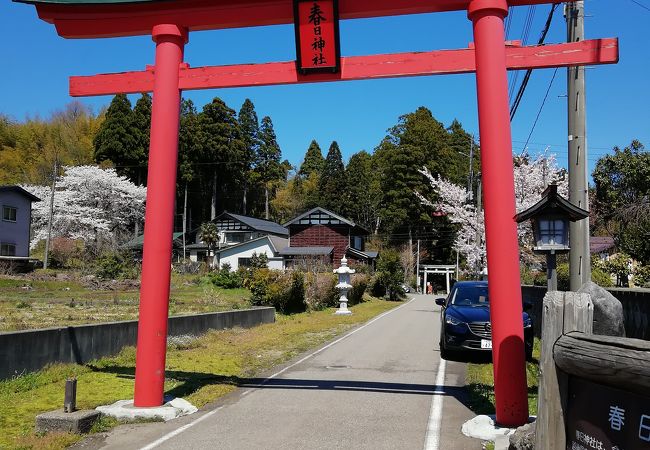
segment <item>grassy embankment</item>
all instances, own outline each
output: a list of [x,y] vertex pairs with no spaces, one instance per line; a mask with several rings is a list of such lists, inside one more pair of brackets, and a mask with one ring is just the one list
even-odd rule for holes
[[[41,271],[42,276],[22,277],[0,277],[0,332],[30,329],[138,319],[139,291],[137,284],[120,282],[116,283],[105,282],[101,283],[84,282],[79,278],[64,276],[64,279],[58,279],[51,273]],[[199,276],[182,276],[175,273],[172,278],[170,300],[170,315],[209,312],[245,308],[249,306],[248,300],[250,293],[244,289],[218,289],[208,282],[202,282]]]
[[[493,367],[492,363],[480,364],[470,363],[467,368],[466,386],[469,396],[470,407],[476,414],[495,414],[494,397],[494,390]],[[534,342],[533,357],[534,361],[526,363],[526,368],[528,392],[529,415],[537,415],[537,403],[539,367],[538,363],[540,355],[541,342],[536,337]]]
[[[399,303],[373,300],[352,307],[354,314],[350,316],[334,316],[331,310],[277,317],[277,322],[250,329],[236,329],[210,332],[196,339],[180,340],[169,345],[165,390],[168,395],[185,398],[200,407],[234,390],[236,386],[272,367],[289,360],[302,352],[319,345],[383,312],[395,307]],[[125,348],[117,357],[102,359],[86,365],[54,365],[38,372],[0,383],[0,404],[5,405],[0,416],[0,448],[61,449],[81,438],[70,434],[35,435],[33,431],[35,414],[62,406],[64,379],[75,375],[78,379],[78,408],[87,409],[133,396],[135,348]],[[96,431],[115,425],[113,421],[105,420],[96,427]]]

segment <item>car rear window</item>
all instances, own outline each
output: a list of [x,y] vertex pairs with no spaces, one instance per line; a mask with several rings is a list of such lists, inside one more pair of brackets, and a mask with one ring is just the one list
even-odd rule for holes
[[458,306],[489,306],[488,291],[488,287],[484,285],[482,286],[460,286],[455,289],[451,303]]

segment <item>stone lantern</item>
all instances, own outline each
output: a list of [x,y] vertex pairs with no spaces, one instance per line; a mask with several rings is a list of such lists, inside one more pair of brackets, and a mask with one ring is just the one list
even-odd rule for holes
[[532,251],[539,254],[546,254],[547,262],[547,284],[549,292],[557,290],[556,253],[565,253],[570,250],[569,241],[569,222],[587,218],[590,213],[574,205],[557,193],[557,185],[551,184],[542,194],[542,199],[530,208],[516,215],[517,223],[530,219],[532,223],[535,244]]
[[334,313],[338,315],[348,315],[353,313],[346,307],[348,302],[347,295],[348,291],[352,288],[351,281],[351,274],[355,274],[355,270],[349,268],[347,264],[347,260],[344,256],[341,260],[341,266],[337,269],[333,270],[334,274],[338,274],[339,283],[335,287],[341,291],[341,295],[339,299],[340,305],[339,309]]

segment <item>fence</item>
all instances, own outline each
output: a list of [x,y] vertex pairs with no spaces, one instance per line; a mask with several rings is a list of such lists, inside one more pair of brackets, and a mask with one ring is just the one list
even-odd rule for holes
[[[48,364],[57,362],[82,364],[95,359],[116,354],[124,347],[137,345],[137,321],[118,322],[3,333],[0,333],[0,379],[5,379],[18,374],[38,370]],[[211,329],[224,329],[236,327],[250,328],[257,325],[275,322],[275,309],[270,307],[170,317],[168,323],[168,336],[187,335],[199,335]]]
[[[607,290],[615,297],[621,301],[623,307],[626,336],[637,339],[650,340],[650,289],[638,289],[608,288]],[[532,286],[522,286],[522,299],[532,304],[532,309],[530,313],[533,319],[534,332],[536,337],[541,337],[542,325],[542,305],[544,297],[547,291],[546,287]]]

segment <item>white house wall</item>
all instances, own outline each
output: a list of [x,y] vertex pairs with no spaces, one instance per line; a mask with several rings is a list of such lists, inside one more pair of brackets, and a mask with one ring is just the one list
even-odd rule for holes
[[221,252],[220,263],[222,265],[226,263],[230,265],[232,271],[238,270],[239,258],[251,258],[254,252],[256,255],[265,254],[268,258],[268,267],[271,269],[283,270],[283,259],[280,257],[275,257],[272,249],[267,239],[264,240],[256,241],[237,246],[231,249],[226,249]]

